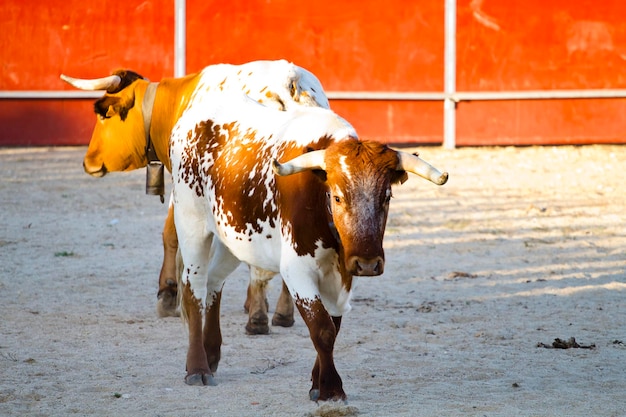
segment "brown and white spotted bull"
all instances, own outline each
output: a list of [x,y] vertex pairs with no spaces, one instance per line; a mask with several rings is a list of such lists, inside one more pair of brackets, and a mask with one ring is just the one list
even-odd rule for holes
[[384,271],[383,239],[393,184],[407,180],[407,172],[415,173],[441,185],[447,181],[447,173],[441,173],[417,156],[394,150],[377,142],[360,140],[350,124],[327,108],[301,107],[282,112],[260,105],[244,95],[214,93],[194,97],[174,128],[171,141],[174,211],[180,251],[185,267],[181,275],[182,308],[188,324],[189,336],[185,382],[191,385],[212,385],[221,354],[220,301],[225,278],[242,262],[261,269],[281,274],[309,331],[317,356],[312,372],[312,386],[308,394],[312,400],[341,400],[346,398],[341,379],[334,365],[333,350],[343,315],[349,311],[354,276],[378,276]]
[[[77,88],[88,90],[106,90],[105,95],[94,104],[98,119],[84,161],[85,172],[95,176],[102,176],[111,171],[125,171],[145,167],[148,162],[146,154],[147,141],[149,137],[159,159],[170,171],[169,150],[169,138],[174,125],[192,98],[214,90],[243,92],[267,106],[283,110],[296,106],[316,106],[328,108],[328,101],[321,85],[315,76],[308,71],[284,60],[276,61],[256,61],[241,65],[222,64],[209,66],[199,73],[178,79],[166,79],[158,83],[151,83],[135,72],[121,70],[108,77],[92,80],[80,80],[62,75],[61,78]],[[163,231],[164,256],[159,281],[157,312],[161,317],[177,315],[176,255],[178,243],[173,217],[173,207],[170,203]],[[250,316],[245,330],[251,334],[269,333],[266,294],[267,283],[276,274],[251,267],[251,276],[245,306]],[[293,325],[293,302],[284,284],[272,321],[273,325],[288,327]]]

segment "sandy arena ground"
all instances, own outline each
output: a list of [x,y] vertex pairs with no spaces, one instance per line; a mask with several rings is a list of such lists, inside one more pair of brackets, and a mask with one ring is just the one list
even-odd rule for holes
[[[586,416],[626,416],[626,146],[591,146],[587,147],[420,149],[421,157],[450,172],[450,182],[441,188],[415,177],[394,190],[386,237],[387,264],[383,277],[357,279],[352,312],[345,317],[335,350],[337,367],[349,398],[347,404],[317,404],[308,400],[309,378],[315,355],[306,328],[299,316],[293,328],[273,328],[269,336],[248,336],[243,332],[247,317],[243,310],[248,273],[242,266],[226,283],[222,305],[224,345],[215,387],[189,387],[183,383],[187,336],[179,318],[158,319],[155,312],[157,281],[161,260],[161,230],[167,207],[144,193],[144,170],[91,179],[81,168],[85,148],[0,149],[0,304],[0,415],[5,416]],[[582,348],[550,349],[556,337],[568,341],[572,336]],[[281,283],[274,279],[269,304],[274,305]]]

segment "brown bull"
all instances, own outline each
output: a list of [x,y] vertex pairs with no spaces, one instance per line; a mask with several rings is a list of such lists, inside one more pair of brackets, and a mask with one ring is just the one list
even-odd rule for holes
[[354,276],[375,276],[383,274],[385,263],[383,240],[393,185],[403,182],[411,171],[441,186],[449,177],[417,157],[373,141],[360,141],[351,125],[328,109],[300,108],[282,112],[262,106],[243,95],[236,96],[216,93],[208,97],[196,97],[173,131],[171,148],[174,212],[181,253],[185,267],[181,272],[183,303],[189,334],[185,383],[192,385],[213,385],[221,356],[220,302],[224,282],[241,262],[281,274],[307,327],[317,355],[310,375],[312,383],[308,396],[313,400],[345,400],[346,396],[341,378],[334,364],[334,346],[344,316],[350,309]]

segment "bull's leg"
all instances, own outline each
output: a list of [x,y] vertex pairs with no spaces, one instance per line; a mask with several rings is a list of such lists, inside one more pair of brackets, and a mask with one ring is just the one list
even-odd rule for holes
[[185,383],[189,385],[214,385],[213,376],[208,363],[207,358],[203,344],[203,331],[202,333],[203,312],[201,300],[194,295],[189,282],[183,287],[182,302],[183,315],[187,321],[189,336],[189,349],[188,347],[186,366],[187,374],[185,378]]
[[[247,291],[247,297],[244,306],[245,312],[249,314],[249,320],[246,326],[246,332],[249,334],[267,334],[269,330],[267,314],[269,308],[267,298],[267,286],[269,282],[275,274],[271,272],[267,271],[262,272],[255,277],[254,267],[251,270],[250,282]],[[283,281],[281,293],[277,302],[276,309],[272,319],[272,326],[291,327],[294,323],[294,302],[285,283]]]
[[[254,285],[252,282],[252,278],[251,276],[249,284],[247,288],[247,292],[246,299],[244,303],[244,312],[248,315],[250,311],[250,307],[252,303],[254,298],[257,297],[256,291],[255,290]],[[267,298],[265,295],[265,299],[266,309],[269,310],[269,303]]]
[[290,293],[286,285],[283,280],[281,293],[277,302],[276,309],[272,319],[272,326],[290,327],[294,325],[294,303]]
[[[246,300],[243,304],[243,309],[248,315],[250,312],[250,305],[254,302],[259,302],[254,298],[259,296],[255,290],[258,285],[254,282],[254,278],[252,270],[250,270],[250,280],[248,283],[248,290],[246,294]],[[265,305],[267,311],[271,307],[267,301],[267,293],[264,297],[265,299]]]
[[220,324],[220,314],[221,290],[208,297],[207,301],[205,321],[204,332],[204,347],[209,368],[212,372],[216,372],[221,356],[221,350],[222,338]]
[[309,330],[311,339],[317,352],[317,358],[312,373],[312,386],[309,393],[310,399],[315,401],[322,400],[346,400],[346,395],[342,387],[342,382],[334,364],[333,353],[334,345],[341,320],[341,317],[331,317],[326,310],[319,297],[312,299],[296,299],[296,305]]
[[[313,394],[319,391],[320,371],[320,358],[318,354],[312,372],[312,387],[310,393],[311,399],[314,400],[312,393]],[[335,324],[336,331],[336,335],[338,335],[341,323],[341,317],[332,316],[333,323]]]
[[269,282],[276,273],[254,267],[250,267],[250,280],[248,288],[248,295],[246,303],[248,309],[249,319],[245,327],[247,334],[265,334],[269,333],[268,306],[266,291]]
[[252,288],[251,290],[252,282],[252,277],[250,277],[250,281],[249,284],[247,288],[247,292],[246,299],[244,303],[244,311],[247,315],[249,313],[250,305],[252,301]]
[[[203,324],[207,306],[209,301],[214,302],[213,298],[209,299],[216,291],[221,291],[221,286],[217,287],[214,285],[210,288],[211,281],[208,273],[213,262],[212,256],[214,252],[213,235],[208,233],[199,232],[198,222],[187,221],[191,218],[202,218],[202,213],[194,212],[192,207],[186,212],[178,210],[174,211],[177,232],[179,236],[179,246],[181,258],[180,283],[182,314],[188,325],[189,343],[187,354],[185,382],[189,385],[214,385],[213,374],[210,368],[204,342],[206,328]],[[212,287],[214,291],[206,291]]]
[[[203,332],[203,346],[205,354],[205,359],[211,372],[211,374],[217,370],[221,356],[221,350],[222,338],[220,326],[220,312],[221,294],[224,283],[227,276],[236,269],[240,262],[223,244],[216,239],[213,239],[210,252],[210,261],[207,273],[208,279],[206,283],[206,291],[207,291],[205,320]],[[209,383],[214,383],[210,379]]]
[[173,205],[170,204],[164,226],[163,231],[163,243],[164,253],[162,266],[159,278],[159,287],[157,297],[157,313],[159,317],[178,316],[179,312],[177,308],[177,295],[176,264],[176,255],[178,247],[178,241],[174,224]]

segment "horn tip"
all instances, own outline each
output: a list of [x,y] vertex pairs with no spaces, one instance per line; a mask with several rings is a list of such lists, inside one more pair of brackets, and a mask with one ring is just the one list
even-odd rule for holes
[[440,177],[435,180],[435,184],[440,185],[440,186],[445,184],[448,180],[449,175],[448,172],[443,172]]

